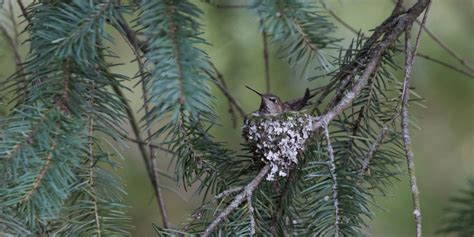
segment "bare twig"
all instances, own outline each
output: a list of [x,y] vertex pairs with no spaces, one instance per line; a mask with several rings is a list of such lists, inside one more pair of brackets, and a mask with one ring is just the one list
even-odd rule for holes
[[463,70],[453,65],[432,57],[425,54],[419,53],[417,53],[416,56],[427,60],[430,61],[434,62],[451,69],[464,75],[469,77],[474,78],[474,73],[468,72],[470,71]]
[[323,127],[326,140],[327,148],[330,160],[329,159],[330,168],[330,172],[333,183],[332,189],[333,193],[333,198],[334,212],[335,220],[334,224],[335,230],[334,236],[337,237],[339,236],[340,215],[338,214],[340,213],[339,206],[338,187],[336,169],[334,152],[333,148],[331,144],[331,141],[329,133],[328,124],[324,124]]
[[391,118],[385,123],[384,124],[381,129],[377,136],[376,140],[369,146],[369,149],[367,154],[362,164],[362,167],[360,171],[360,174],[368,173],[369,169],[370,163],[375,153],[381,145],[383,141],[385,138],[387,132],[388,132],[389,128],[399,116],[400,115],[399,110],[400,109],[395,109],[397,110]]
[[[434,58],[431,56],[418,52],[415,56],[420,57],[432,62],[439,64],[453,70],[462,74],[469,77],[474,78],[474,73],[470,71],[467,71],[448,63],[438,59]],[[355,34],[359,34],[359,31],[358,31],[353,27],[341,18],[331,10],[327,8],[323,1],[320,1],[322,5],[325,9],[333,18],[350,31]]]
[[247,195],[247,203],[249,211],[250,225],[250,235],[252,236],[256,234],[256,223],[254,213],[254,208],[252,202],[252,193],[251,193]]
[[422,237],[422,224],[421,219],[422,219],[419,194],[418,188],[416,180],[414,159],[414,155],[411,149],[411,139],[409,131],[409,115],[408,106],[412,73],[412,69],[414,62],[416,52],[419,46],[419,42],[421,37],[422,28],[426,21],[430,5],[430,2],[426,8],[426,9],[414,46],[412,47],[410,42],[411,30],[411,26],[408,26],[405,32],[405,50],[406,54],[405,59],[405,69],[404,86],[402,96],[401,116],[402,138],[408,166],[408,172],[410,179],[411,192],[414,206],[414,214],[416,225],[416,237]]
[[216,195],[215,196],[213,201],[215,201],[223,198],[228,196],[233,193],[239,192],[240,191],[244,188],[242,187],[234,187],[236,188],[232,188],[224,191]]
[[218,87],[227,99],[228,100],[229,108],[229,112],[231,116],[233,123],[233,127],[236,128],[237,126],[237,117],[233,107],[237,110],[241,118],[244,118],[246,115],[243,109],[237,99],[231,94],[229,90],[222,74],[215,66],[216,65],[212,65],[215,74],[209,73],[209,75],[214,81]]
[[269,59],[268,40],[267,33],[265,28],[264,25],[263,19],[260,19],[260,25],[262,33],[263,52],[264,64],[265,74],[265,78],[266,92],[269,93],[271,92],[271,87],[270,70]]
[[[430,38],[442,48],[468,70],[471,74],[474,73],[474,67],[465,59],[460,56],[452,49],[442,40],[433,33],[426,27],[425,23],[421,22],[417,19],[416,22]],[[394,2],[394,0],[391,1]]]
[[247,184],[242,192],[236,196],[232,202],[221,212],[220,212],[208,226],[201,236],[204,237],[208,237],[218,226],[222,221],[226,218],[243,202],[250,196],[252,196],[253,193],[259,185],[262,182],[269,171],[271,166],[268,164],[263,167],[255,178],[251,182]]

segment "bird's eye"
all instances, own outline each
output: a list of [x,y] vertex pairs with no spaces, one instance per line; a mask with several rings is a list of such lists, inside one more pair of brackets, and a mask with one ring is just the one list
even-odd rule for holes
[[276,99],[274,98],[270,98],[270,101],[275,102],[276,102]]

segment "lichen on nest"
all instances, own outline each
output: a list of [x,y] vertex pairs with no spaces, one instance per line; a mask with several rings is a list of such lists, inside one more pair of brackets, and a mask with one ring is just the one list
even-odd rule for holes
[[312,130],[313,124],[313,117],[301,112],[286,112],[278,115],[262,115],[258,113],[254,113],[248,116],[244,122],[243,131],[243,135],[256,156],[260,157],[263,162],[271,164],[271,170],[266,178],[269,181],[274,181],[276,176],[287,176],[290,169],[298,163],[298,153],[303,150]]

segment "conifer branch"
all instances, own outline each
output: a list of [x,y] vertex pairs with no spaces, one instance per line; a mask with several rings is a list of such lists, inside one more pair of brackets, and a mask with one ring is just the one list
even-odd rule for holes
[[[211,64],[213,69],[214,73],[206,72],[214,81],[225,97],[227,98],[228,102],[236,108],[242,118],[245,117],[246,114],[237,99],[230,92],[225,82],[223,75],[215,66],[216,65]],[[124,37],[125,37],[131,46],[135,47],[134,53],[138,56],[138,50],[145,54],[149,51],[148,48],[147,43],[139,40],[136,33],[125,21],[122,16],[121,19],[118,23],[120,27],[125,33]],[[233,108],[230,105],[229,108],[233,117],[235,117],[234,115]],[[120,0],[119,3],[120,6]]]
[[[156,157],[155,147],[148,143],[150,159],[151,163],[150,165],[152,170],[155,185],[155,191],[160,210],[160,213],[162,217],[163,226],[166,228],[169,228],[169,220],[165,205],[164,200],[163,194],[161,190],[161,182],[159,176],[158,170],[159,170]],[[142,90],[144,107],[146,115],[151,112],[148,105],[148,97],[144,78],[140,81]],[[145,72],[143,63],[142,63],[140,55],[136,54],[136,58],[139,65],[140,76],[141,75],[143,76]],[[146,126],[148,137],[151,138],[153,133],[151,132],[152,126],[150,119],[146,116]],[[135,53],[139,53],[135,49],[134,50]]]
[[331,144],[331,139],[329,134],[329,130],[327,124],[324,124],[323,126],[325,138],[326,140],[327,149],[329,156],[329,158],[330,172],[333,184],[332,186],[332,190],[333,196],[332,195],[334,210],[334,215],[335,219],[334,224],[334,236],[337,237],[339,236],[341,220],[339,213],[340,213],[339,204],[338,187],[338,183],[337,178],[334,152],[333,148]]
[[416,237],[422,237],[422,223],[421,221],[422,217],[420,204],[419,191],[416,180],[414,159],[414,155],[411,149],[411,139],[409,131],[409,115],[408,106],[411,82],[412,74],[412,69],[417,49],[418,49],[421,36],[422,28],[426,21],[430,5],[430,1],[425,9],[425,13],[419,30],[413,47],[410,42],[411,34],[411,26],[408,26],[405,31],[405,71],[404,86],[401,99],[402,103],[401,110],[401,116],[402,138],[408,166],[408,172],[410,179],[411,192],[413,201],[414,209],[413,214],[415,218],[416,226]]
[[221,222],[225,219],[243,202],[250,196],[252,196],[253,193],[264,179],[267,174],[270,170],[271,166],[267,163],[260,171],[254,179],[246,185],[243,191],[235,197],[233,201],[221,212],[215,216],[214,220],[208,225],[206,229],[200,237],[207,237],[219,226]]
[[247,195],[247,202],[249,215],[250,223],[250,235],[252,236],[256,234],[256,223],[254,213],[254,208],[252,202],[252,193],[251,193]]
[[[149,160],[146,155],[143,158],[145,163],[149,163],[148,166],[150,178],[153,184],[164,227],[168,229],[169,225],[168,216],[164,202],[159,175],[155,152],[156,146],[152,145],[151,142],[146,143],[139,137],[141,137],[137,122],[135,119],[130,119],[130,123],[135,123],[132,127],[136,127],[135,135],[137,139],[136,142],[142,142],[140,143],[149,147]],[[139,42],[134,31],[129,26],[121,14],[119,14],[119,22],[120,26],[125,33],[125,38],[136,58],[139,70],[139,74],[141,77],[140,83],[141,85],[145,114],[149,114],[150,110],[148,102],[148,97],[146,88],[145,77],[146,72],[144,63],[142,61],[142,56],[139,52],[140,48]],[[150,139],[152,136],[152,125],[149,117],[145,117],[147,134]],[[117,1],[118,6],[121,7],[121,2]],[[161,150],[167,150],[160,147],[158,148]]]
[[215,194],[214,201],[216,201],[223,198],[228,196],[233,193],[235,193],[240,191],[245,187],[234,187],[236,188],[232,188],[224,191],[216,195]]
[[160,198],[162,195],[161,190],[158,183],[156,182],[158,178],[154,177],[158,175],[157,166],[151,162],[146,151],[146,145],[150,148],[158,148],[158,149],[170,152],[168,149],[165,149],[160,146],[156,145],[146,142],[141,138],[141,134],[139,126],[131,107],[122,91],[119,86],[113,86],[113,89],[120,99],[125,106],[127,115],[134,134],[136,139],[131,138],[122,133],[122,137],[130,141],[134,142],[138,145],[140,153],[145,164],[148,175],[152,184],[160,209],[160,213],[165,213],[165,216],[162,216],[163,224],[167,218],[166,212],[162,198]]
[[53,151],[55,150],[56,145],[57,144],[53,143],[47,156],[44,164],[41,169],[39,174],[38,175],[35,179],[30,190],[25,194],[21,201],[21,203],[25,203],[29,201],[42,182],[45,177],[47,171],[52,160],[53,155]]
[[[374,33],[375,36],[384,32],[386,33],[381,41],[372,45],[372,40],[369,40],[365,43],[372,49],[367,51],[369,60],[362,74],[350,91],[345,94],[339,101],[338,103],[330,107],[325,114],[321,116],[313,126],[313,132],[320,128],[325,124],[329,124],[336,116],[343,112],[362,90],[367,84],[370,78],[377,68],[383,55],[386,51],[398,38],[405,30],[408,26],[412,25],[416,18],[423,12],[430,0],[418,0],[413,7],[408,10],[406,14],[399,17],[397,14],[392,14],[383,24],[378,27]],[[355,65],[361,62],[355,61]],[[375,40],[372,36],[371,39]]]

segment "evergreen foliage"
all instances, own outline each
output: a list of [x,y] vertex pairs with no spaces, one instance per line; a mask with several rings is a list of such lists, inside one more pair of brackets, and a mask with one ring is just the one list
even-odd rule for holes
[[323,50],[329,46],[334,47],[337,40],[329,34],[335,30],[335,27],[319,9],[316,3],[312,1],[288,0],[256,0],[252,7],[257,13],[261,20],[261,30],[267,32],[273,41],[279,45],[279,56],[286,61],[293,67],[301,66],[302,70],[306,70],[312,60],[317,56],[321,65],[327,67],[331,66],[324,55]]
[[474,236],[474,179],[470,177],[467,181],[466,187],[458,191],[458,193],[451,198],[449,206],[445,210],[445,212],[442,216],[442,223],[438,233],[449,234],[455,234],[456,236],[463,237]]
[[[60,1],[34,3],[28,7],[30,20],[27,30],[31,44],[29,54],[24,66],[25,73],[18,73],[9,79],[9,85],[6,89],[12,91],[14,101],[19,104],[9,117],[2,121],[2,133],[0,149],[2,176],[2,184],[0,193],[2,216],[13,222],[23,224],[22,228],[11,229],[26,230],[32,235],[52,234],[70,231],[79,235],[98,234],[126,235],[127,231],[125,208],[119,203],[123,192],[115,177],[102,167],[112,161],[96,141],[98,132],[114,137],[118,136],[116,126],[124,118],[124,107],[116,96],[110,92],[110,86],[119,85],[123,77],[109,73],[105,55],[112,55],[102,41],[111,39],[104,29],[107,20],[114,18],[115,10],[111,2],[73,1],[66,3]],[[22,93],[13,93],[19,87]],[[9,234],[20,234],[16,232],[5,232]]]
[[[120,180],[110,169],[118,166],[109,148],[102,139],[129,139],[119,127],[127,119],[135,123],[126,99],[121,92],[126,76],[111,73],[107,59],[116,56],[106,45],[115,41],[105,28],[110,24],[126,37],[135,52],[140,69],[137,75],[137,84],[142,84],[144,115],[138,124],[132,124],[154,185],[158,186],[156,170],[153,166],[153,145],[172,154],[178,184],[188,188],[197,184],[199,193],[204,194],[203,204],[178,231],[155,226],[157,232],[164,235],[195,234],[207,233],[214,236],[237,236],[248,235],[269,236],[306,235],[317,236],[364,236],[367,220],[373,217],[373,195],[383,192],[399,173],[398,166],[403,153],[398,122],[402,84],[392,75],[399,68],[392,59],[401,51],[388,44],[367,83],[346,108],[321,129],[313,129],[313,123],[320,123],[319,116],[333,109],[362,79],[370,61],[382,47],[378,43],[389,36],[386,23],[393,27],[393,14],[369,39],[359,35],[346,50],[335,46],[338,40],[330,35],[336,29],[314,2],[301,0],[256,0],[247,9],[257,12],[261,25],[260,30],[266,33],[279,48],[279,56],[292,67],[306,71],[309,67],[324,70],[323,76],[308,78],[312,80],[327,80],[321,94],[315,97],[311,106],[299,117],[312,119],[302,131],[306,135],[312,131],[311,137],[298,142],[289,159],[279,167],[286,172],[265,181],[270,165],[254,148],[259,144],[243,144],[241,151],[233,151],[214,139],[209,130],[218,122],[210,87],[219,75],[202,46],[210,44],[201,36],[201,10],[190,0],[141,0],[126,8],[118,0],[37,1],[27,7],[26,30],[31,47],[23,68],[9,78],[2,92],[14,107],[8,116],[0,121],[0,234],[29,235],[118,236],[129,235],[130,224],[121,198],[125,194]],[[122,16],[124,12],[137,13],[136,31],[129,27]],[[209,230],[221,212],[225,211],[233,208],[214,229]],[[339,50],[339,57],[327,58],[322,50]],[[148,136],[142,140],[139,132],[147,132]],[[151,148],[148,155],[144,150],[145,145]]]
[[217,150],[222,152],[218,154],[209,147],[219,147],[220,145],[212,141],[205,130],[215,122],[216,116],[213,107],[213,97],[210,92],[209,84],[211,80],[212,67],[206,52],[198,47],[208,43],[201,36],[200,24],[198,21],[202,12],[190,1],[177,1],[141,1],[139,5],[141,12],[138,22],[146,39],[145,58],[145,64],[149,72],[142,80],[148,96],[148,102],[151,106],[143,119],[151,123],[166,122],[157,131],[153,131],[151,139],[160,138],[163,144],[171,147],[175,154],[177,167],[176,172],[177,178],[187,186],[195,182],[205,172],[220,172],[205,164],[201,165],[201,156],[222,159],[226,157],[227,151],[218,148]]

